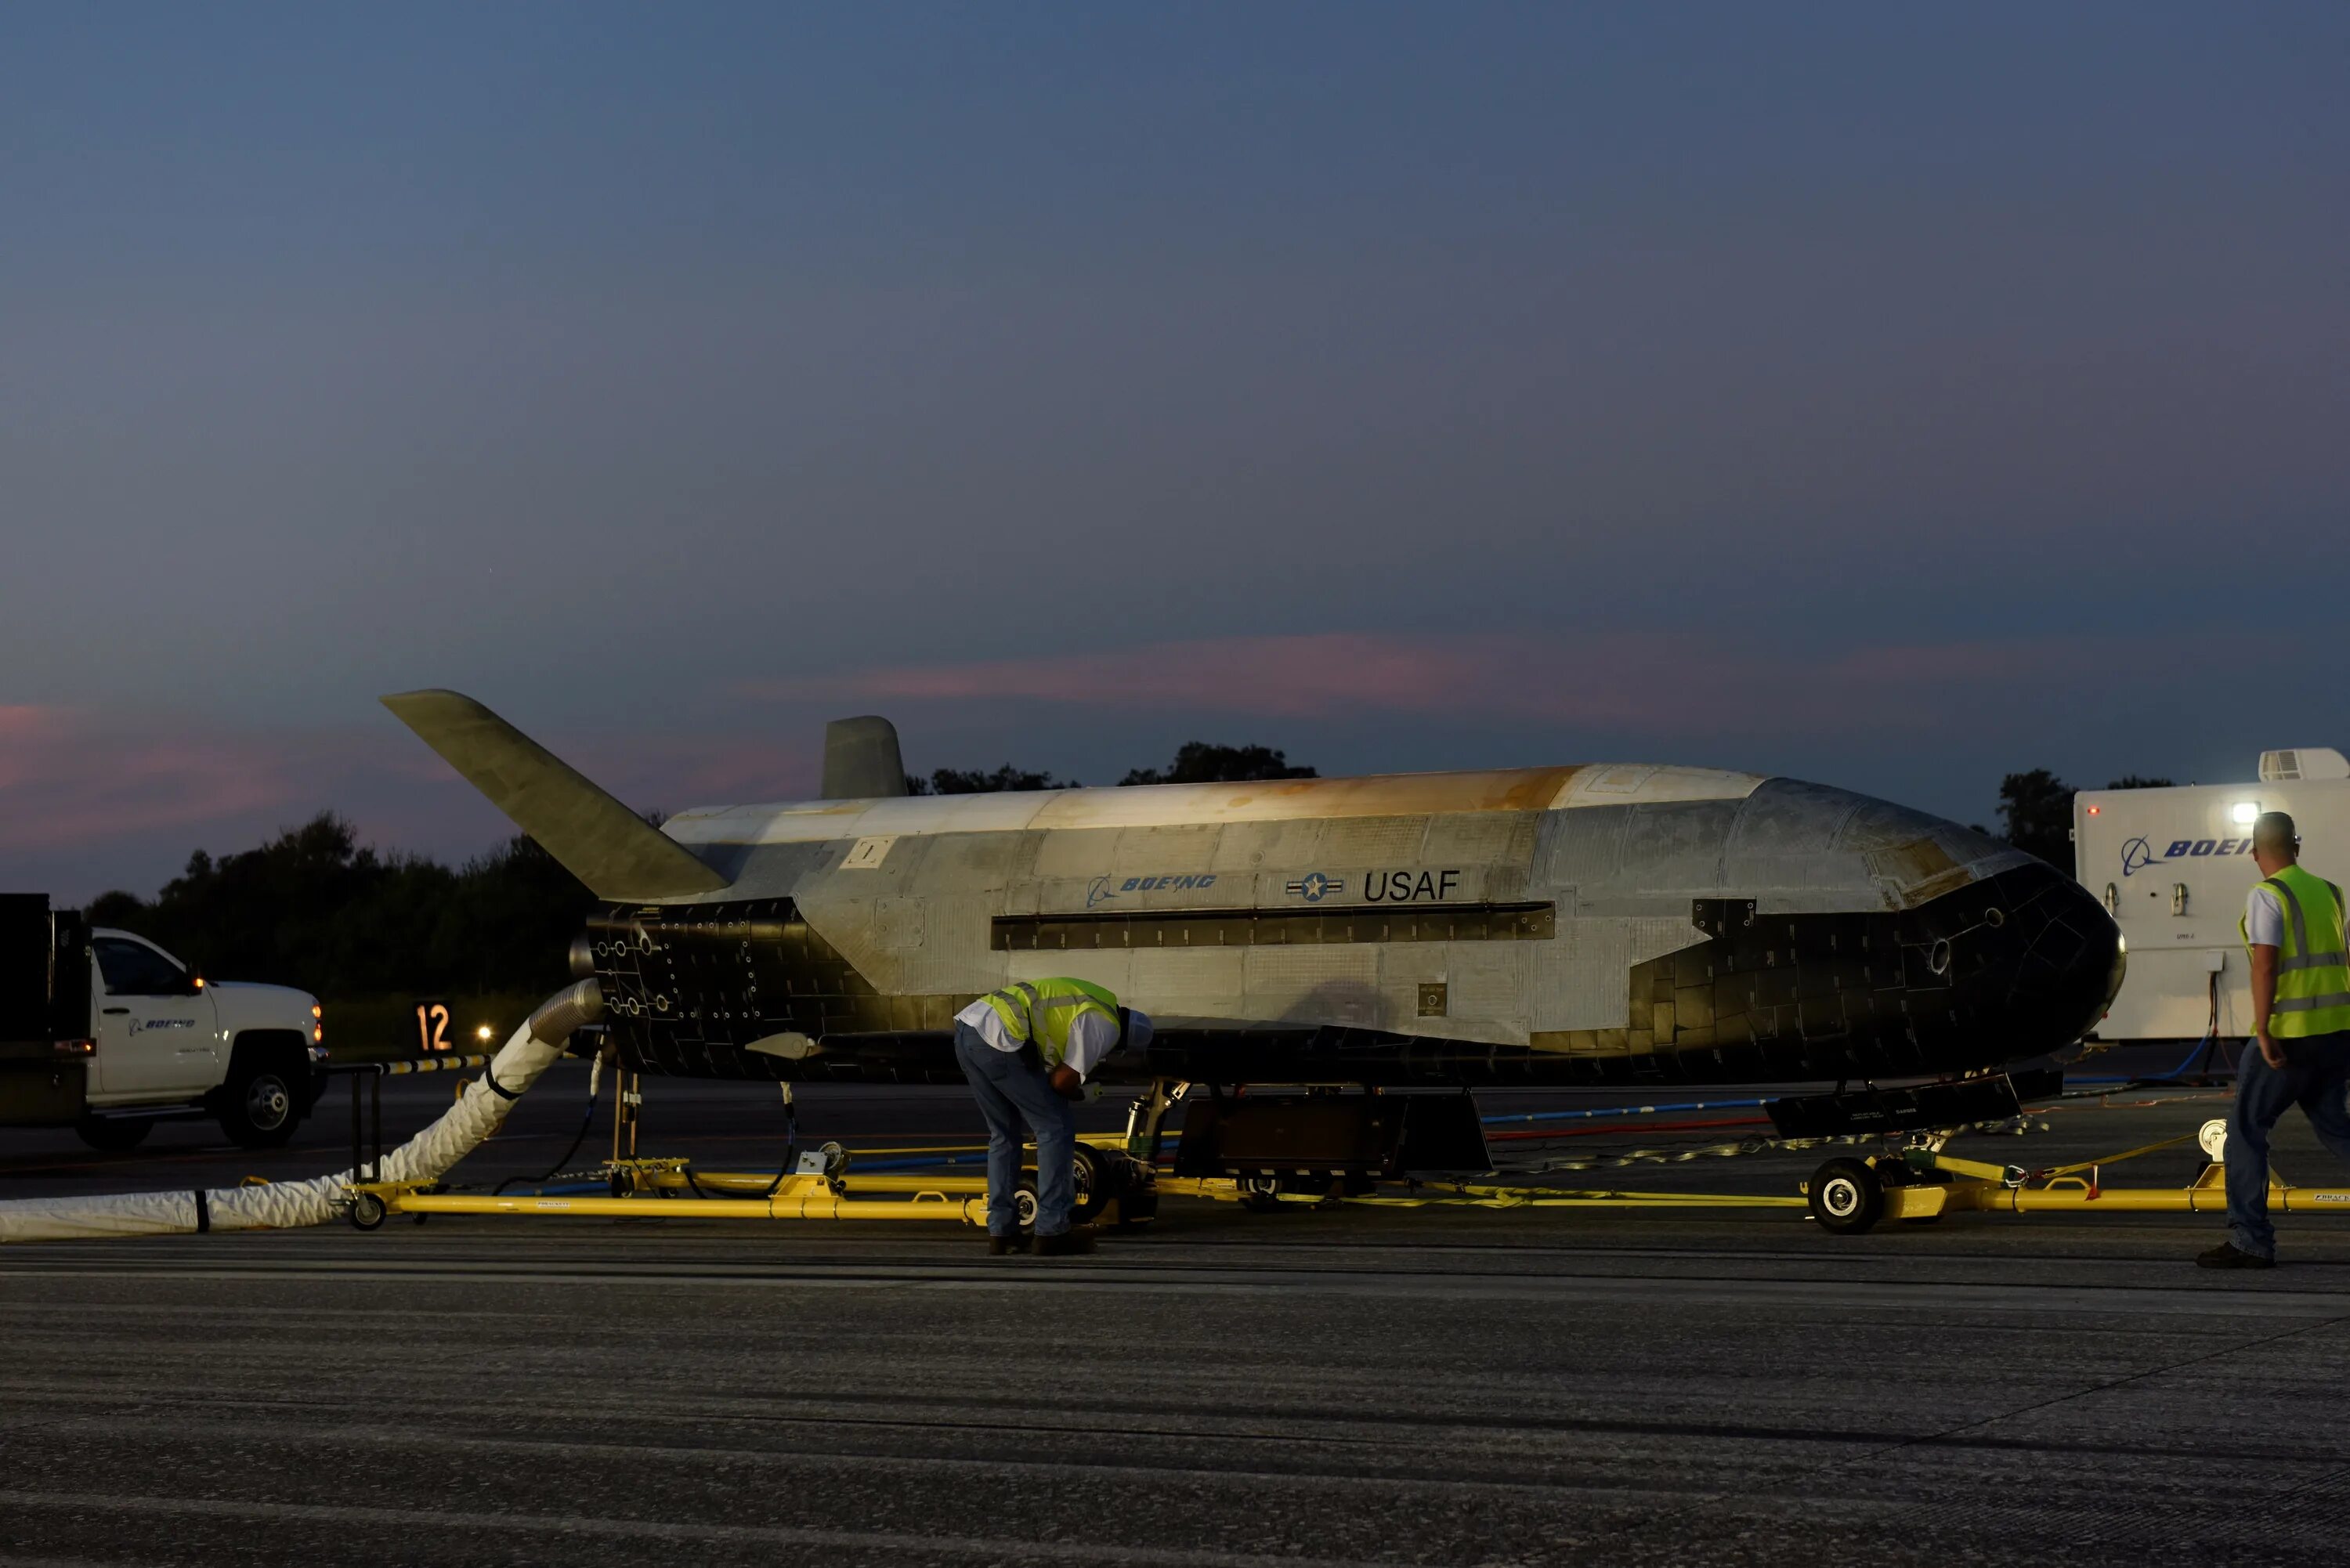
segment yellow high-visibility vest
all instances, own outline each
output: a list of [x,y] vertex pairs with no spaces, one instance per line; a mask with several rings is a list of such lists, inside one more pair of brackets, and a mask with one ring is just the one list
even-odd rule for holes
[[1066,1057],[1071,1027],[1076,1018],[1089,1012],[1107,1019],[1114,1030],[1122,1027],[1117,997],[1106,989],[1075,978],[1055,977],[1019,982],[983,998],[1014,1043],[1035,1042],[1048,1068],[1060,1066]]
[[[2268,1024],[2272,1037],[2301,1038],[2350,1031],[2350,952],[2345,952],[2344,903],[2339,888],[2292,864],[2261,884],[2277,894],[2285,919],[2277,967],[2275,1002]],[[2249,911],[2239,922],[2250,957]]]

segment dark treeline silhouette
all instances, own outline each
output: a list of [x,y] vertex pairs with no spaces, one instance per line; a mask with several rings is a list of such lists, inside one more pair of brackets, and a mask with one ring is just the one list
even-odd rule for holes
[[566,950],[597,900],[533,840],[522,836],[453,870],[428,858],[360,846],[350,824],[329,812],[254,849],[215,859],[201,849],[151,902],[120,891],[102,895],[88,909],[92,924],[126,929],[151,938],[208,976],[288,984],[335,999],[392,994],[452,995],[511,991],[548,992],[566,982]]
[[1007,763],[991,772],[939,768],[926,777],[907,774],[908,794],[914,795],[936,795],[1015,791],[1036,791],[1082,787],[1080,781],[1058,779],[1049,773],[1018,769]]
[[1168,769],[1133,770],[1119,781],[1122,786],[1311,778],[1318,776],[1312,766],[1288,764],[1284,751],[1254,745],[1232,747],[1193,742],[1183,744]]
[[[1232,747],[1192,741],[1182,745],[1169,767],[1130,770],[1119,782],[1122,786],[1268,780],[1318,777],[1314,767],[1287,764],[1284,751],[1256,745]],[[1049,773],[1021,770],[1007,763],[991,772],[940,768],[926,777],[907,774],[908,793],[919,795],[1081,788],[1080,780],[1057,778]]]
[[[2075,862],[2071,836],[2075,789],[2045,768],[2005,774],[2000,788],[2000,813],[2004,829],[2002,835],[2010,844],[2068,871]],[[2172,787],[2170,779],[2127,774],[2106,784],[2107,789]]]
[[[567,981],[567,949],[598,900],[527,836],[453,869],[426,857],[360,846],[351,824],[328,812],[253,849],[216,858],[200,849],[151,901],[120,890],[103,894],[89,908],[92,923],[145,934],[209,976],[293,985],[329,999],[550,992]],[[1258,746],[1227,747],[1194,742],[1184,745],[1168,768],[1130,772],[1126,784],[1189,783],[1315,776],[1313,768],[1289,765],[1283,752]],[[1073,782],[1006,765],[993,772],[941,769],[908,787],[922,794],[1074,787]]]

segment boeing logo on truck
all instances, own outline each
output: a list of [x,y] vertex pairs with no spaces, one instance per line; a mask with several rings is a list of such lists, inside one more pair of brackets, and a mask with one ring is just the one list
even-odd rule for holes
[[2251,854],[2251,841],[2249,837],[2180,839],[2170,841],[2159,855],[2155,854],[2151,842],[2144,836],[2135,836],[2125,842],[2121,851],[2122,875],[2126,878],[2153,865],[2181,858]]

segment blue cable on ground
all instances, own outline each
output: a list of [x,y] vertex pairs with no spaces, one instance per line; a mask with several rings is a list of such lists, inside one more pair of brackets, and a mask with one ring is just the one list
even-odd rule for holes
[[2178,1080],[2191,1064],[2214,1043],[2214,1036],[2209,1033],[2198,1042],[2172,1070],[2164,1075],[2107,1075],[2075,1076],[2067,1075],[2066,1084],[2145,1084],[2157,1085]]

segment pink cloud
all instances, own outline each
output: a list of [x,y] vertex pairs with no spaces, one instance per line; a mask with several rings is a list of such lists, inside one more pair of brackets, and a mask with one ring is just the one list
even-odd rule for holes
[[[515,827],[420,742],[391,722],[296,731],[238,731],[177,719],[103,719],[65,708],[0,706],[0,887],[42,888],[80,898],[111,884],[151,888],[176,871],[194,846],[224,853],[248,847],[322,811],[335,810],[354,821],[363,842],[460,861],[513,835]],[[702,734],[629,735],[595,732],[540,736],[551,748],[630,805],[671,810],[736,800],[789,798],[815,794],[820,768],[817,735],[791,740]]]
[[1007,698],[1159,707],[1232,709],[1277,716],[1301,716],[1349,706],[1421,707],[1440,705],[1505,662],[1502,649],[1476,640],[1450,645],[1350,634],[1247,638],[1159,645],[1089,655],[877,670],[837,680],[791,680],[760,684],[753,691],[764,697],[938,701]]
[[1662,631],[1551,637],[1485,634],[1430,638],[1347,633],[1198,640],[1061,656],[898,667],[751,684],[745,694],[768,700],[889,702],[1040,701],[1088,706],[1194,710],[1275,718],[1326,717],[1367,712],[1499,717],[1667,734],[1930,725],[2001,691],[2070,682],[2097,671],[2129,668],[2140,677],[2257,654],[2253,639],[2037,638],[1929,644],[1892,644],[1818,654],[1790,652],[1770,641]]
[[186,733],[131,733],[106,731],[68,710],[20,706],[0,709],[0,849],[57,848],[212,820],[279,804],[288,793],[276,759],[248,747]]

